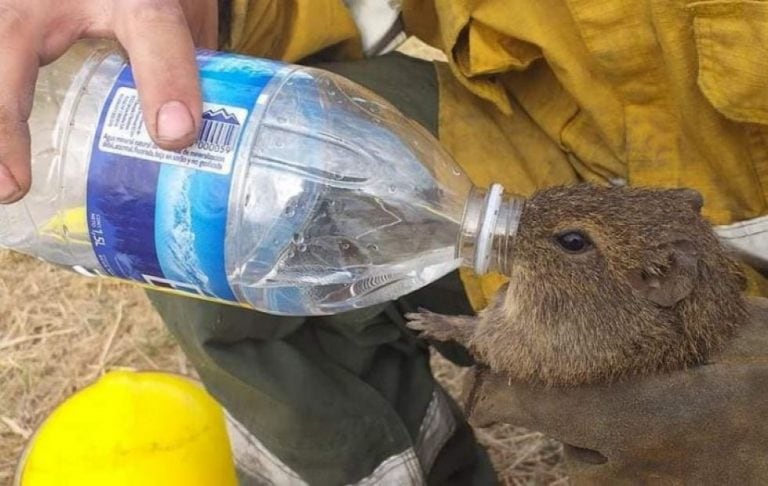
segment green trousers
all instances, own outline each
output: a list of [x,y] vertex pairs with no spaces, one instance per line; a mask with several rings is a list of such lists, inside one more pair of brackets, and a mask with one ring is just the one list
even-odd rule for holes
[[[467,314],[472,312],[457,274],[452,274],[396,302],[339,315],[322,317],[282,317],[154,292],[149,297],[199,373],[207,389],[225,408],[242,484],[309,484],[313,485],[384,484],[488,485],[497,483],[489,459],[477,443],[458,406],[437,384],[430,370],[428,347],[406,328],[403,314],[424,307],[444,314]],[[393,54],[359,62],[322,64],[318,66],[343,75],[378,93],[435,134],[437,130],[438,93],[433,64]],[[471,364],[471,359],[458,349],[448,350],[455,361]]]

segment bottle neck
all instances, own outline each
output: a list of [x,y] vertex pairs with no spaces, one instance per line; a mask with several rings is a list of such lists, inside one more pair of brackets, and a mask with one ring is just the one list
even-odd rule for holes
[[518,228],[525,200],[504,195],[503,185],[494,184],[487,190],[473,187],[468,200],[462,224],[461,238],[459,248],[462,265],[473,269],[477,276],[494,272],[509,274],[509,260],[513,247],[513,241]]

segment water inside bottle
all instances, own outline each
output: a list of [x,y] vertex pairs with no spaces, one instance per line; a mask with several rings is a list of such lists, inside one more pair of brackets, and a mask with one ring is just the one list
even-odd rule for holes
[[339,312],[392,300],[426,285],[461,266],[457,248],[464,207],[471,184],[422,128],[409,121],[380,98],[340,78],[314,69],[297,70],[270,94],[250,144],[252,150],[237,179],[243,181],[236,199],[249,201],[248,210],[231,207],[239,236],[237,241],[230,239],[228,269],[236,294],[260,308],[281,308],[281,312],[323,314]]

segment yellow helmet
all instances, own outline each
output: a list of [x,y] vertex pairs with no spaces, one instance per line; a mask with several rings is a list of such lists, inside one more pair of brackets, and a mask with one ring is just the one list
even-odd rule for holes
[[49,416],[33,437],[21,461],[16,480],[20,486],[66,486],[181,485],[186,486],[237,485],[236,475],[222,409],[196,382],[178,375],[155,372],[114,371],[106,374],[96,382],[70,397]]

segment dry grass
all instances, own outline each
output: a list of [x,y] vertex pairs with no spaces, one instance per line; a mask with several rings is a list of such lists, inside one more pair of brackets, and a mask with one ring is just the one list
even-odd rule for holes
[[[67,396],[91,382],[107,369],[118,367],[167,370],[189,374],[194,373],[151,307],[142,290],[133,286],[85,278],[26,257],[0,251],[0,484],[10,484],[17,460],[29,436],[53,408]],[[552,484],[564,480],[560,462],[560,445],[538,434],[510,426],[501,425],[477,431],[479,439],[489,448],[495,464],[506,484]],[[459,393],[462,374],[467,372],[436,356],[433,362],[438,379],[454,394]]]
[[50,411],[67,396],[91,382],[107,369],[114,367],[131,367],[141,369],[158,369],[189,372],[186,360],[149,305],[142,291],[135,287],[84,278],[29,258],[0,251],[0,484],[10,484],[17,460],[27,439]]

